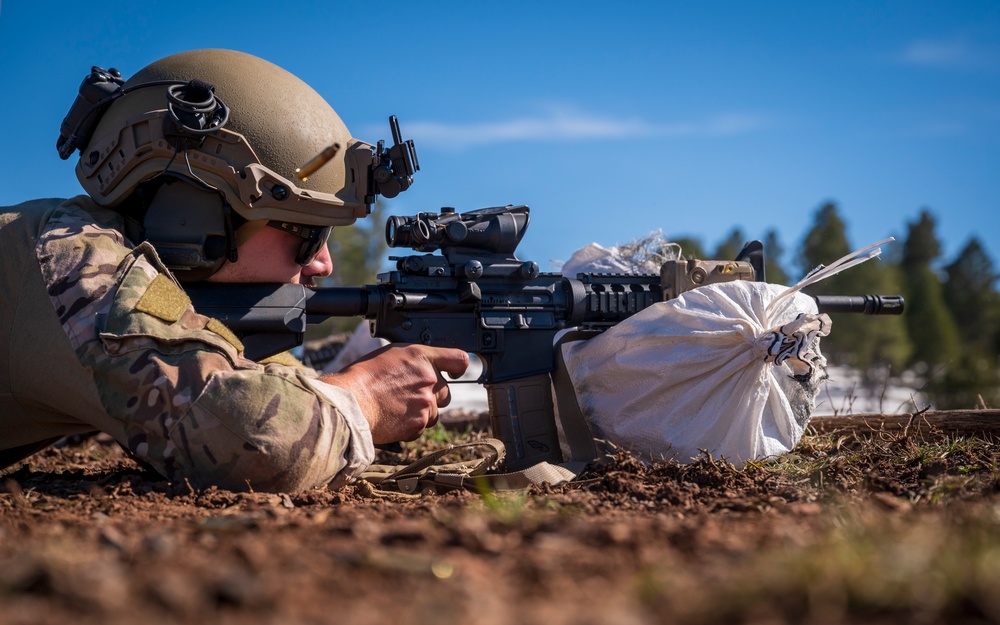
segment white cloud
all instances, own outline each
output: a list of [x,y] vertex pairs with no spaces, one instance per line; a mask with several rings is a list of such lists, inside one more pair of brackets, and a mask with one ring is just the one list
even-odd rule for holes
[[[702,120],[664,124],[650,122],[637,118],[619,119],[594,115],[562,108],[553,108],[540,115],[497,121],[462,123],[410,120],[404,121],[404,135],[415,140],[422,145],[431,145],[441,148],[463,149],[473,146],[496,143],[604,139],[626,139],[648,137],[732,136],[752,132],[765,126],[766,122],[760,117],[742,114],[724,114]],[[377,136],[381,129],[372,129],[371,136]]]
[[995,67],[1000,58],[1000,50],[993,46],[978,45],[963,38],[955,38],[944,40],[917,40],[906,46],[897,56],[898,60],[904,63],[917,66],[929,67],[974,69]]

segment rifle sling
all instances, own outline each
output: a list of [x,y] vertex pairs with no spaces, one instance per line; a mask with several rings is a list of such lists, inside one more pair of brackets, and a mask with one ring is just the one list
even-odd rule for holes
[[[478,493],[497,491],[522,490],[532,485],[564,483],[573,480],[579,470],[573,471],[563,466],[542,462],[522,470],[504,473],[488,473],[488,471],[499,464],[505,455],[504,444],[497,439],[490,438],[480,441],[460,444],[434,451],[405,466],[373,464],[360,477],[380,490],[401,492],[406,494],[439,493],[452,490],[463,489]],[[439,460],[458,450],[486,447],[483,459],[438,464]]]
[[562,465],[574,472],[574,476],[582,471],[585,466],[596,459],[599,454],[593,435],[579,405],[578,399],[565,363],[564,353],[566,344],[591,338],[598,333],[584,330],[572,330],[559,337],[554,346],[556,362],[552,375],[558,409],[558,419],[562,427],[564,437],[570,452],[570,459]]

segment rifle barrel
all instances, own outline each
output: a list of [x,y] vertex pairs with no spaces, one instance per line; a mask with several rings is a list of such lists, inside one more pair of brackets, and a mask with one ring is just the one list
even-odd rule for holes
[[897,315],[902,314],[904,307],[904,298],[900,295],[880,295],[867,294],[858,296],[824,296],[820,295],[814,296],[819,312],[824,313],[857,313],[873,315]]

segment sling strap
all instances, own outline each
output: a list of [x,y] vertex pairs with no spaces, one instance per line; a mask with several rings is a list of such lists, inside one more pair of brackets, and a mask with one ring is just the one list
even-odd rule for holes
[[[377,464],[371,465],[360,477],[379,490],[400,492],[406,494],[421,494],[440,493],[461,489],[479,493],[495,491],[522,490],[532,485],[547,484],[561,484],[575,479],[576,473],[562,466],[543,462],[519,471],[502,473],[489,471],[500,465],[505,455],[504,444],[497,439],[488,438],[483,440],[449,446],[429,453],[405,466]],[[482,451],[482,457],[472,460],[449,462],[438,462],[451,454],[469,449]]]

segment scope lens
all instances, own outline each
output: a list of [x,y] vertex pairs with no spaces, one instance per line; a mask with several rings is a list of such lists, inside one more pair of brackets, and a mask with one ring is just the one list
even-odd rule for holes
[[386,226],[386,233],[385,233],[387,245],[390,247],[397,247],[401,243],[396,239],[400,234],[400,228],[405,227],[405,218],[392,216],[387,219]]
[[434,246],[436,231],[432,230],[435,216],[427,218],[422,215],[408,217],[398,216],[389,217],[386,222],[386,240],[389,247],[409,247],[429,251],[428,245]]

